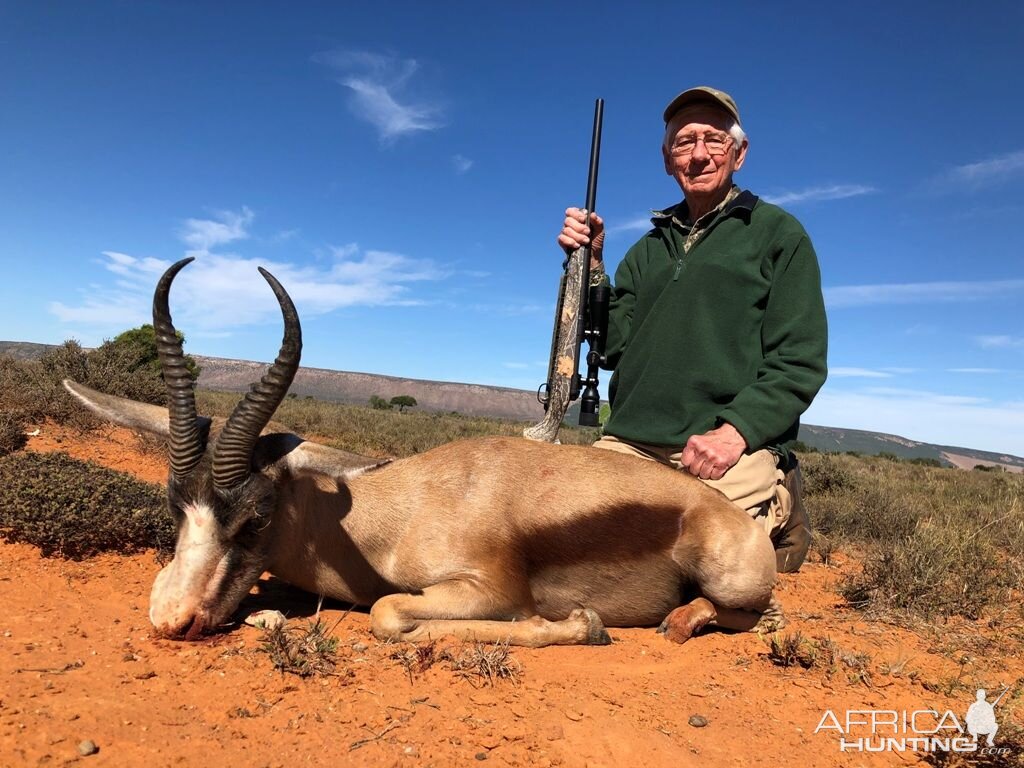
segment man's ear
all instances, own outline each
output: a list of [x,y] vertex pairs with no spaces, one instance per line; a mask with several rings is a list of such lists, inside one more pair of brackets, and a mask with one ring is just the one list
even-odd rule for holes
[[670,176],[674,176],[674,171],[671,164],[671,156],[663,141],[662,149],[663,162],[666,174]]
[[746,155],[749,146],[749,142],[745,137],[740,146],[737,150],[736,157],[734,164],[734,172],[740,170],[740,169],[744,163]]

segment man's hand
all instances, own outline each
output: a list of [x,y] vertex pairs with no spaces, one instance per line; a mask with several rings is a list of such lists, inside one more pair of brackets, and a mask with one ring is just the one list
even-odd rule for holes
[[604,238],[605,234],[603,220],[599,215],[593,213],[590,218],[591,227],[586,227],[586,214],[584,210],[577,208],[567,208],[562,232],[558,235],[558,244],[565,250],[570,253],[591,242],[591,269],[597,269],[602,263]]
[[746,441],[734,426],[725,422],[722,426],[700,435],[691,436],[687,442],[680,459],[682,465],[689,473],[703,480],[716,480],[721,478],[731,467],[735,465],[748,447]]

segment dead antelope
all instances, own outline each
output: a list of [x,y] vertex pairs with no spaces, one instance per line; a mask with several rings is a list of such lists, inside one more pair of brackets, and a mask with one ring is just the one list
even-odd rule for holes
[[415,641],[444,636],[530,646],[609,643],[604,626],[660,626],[670,639],[683,642],[707,624],[745,631],[781,620],[772,598],[776,557],[768,537],[749,516],[695,478],[656,464],[609,452],[509,438],[468,439],[397,461],[380,461],[306,441],[293,434],[265,431],[298,369],[301,347],[300,323],[292,300],[273,276],[261,269],[283,311],[285,334],[278,358],[223,424],[197,415],[193,389],[169,312],[168,297],[173,278],[191,259],[174,264],[159,281],[154,295],[154,324],[170,402],[167,409],[107,395],[67,380],[64,386],[91,410],[109,421],[169,438],[168,502],[179,527],[174,558],[157,576],[151,594],[150,620],[162,634],[191,639],[226,622],[265,570],[310,592],[371,607],[371,628],[377,639]]

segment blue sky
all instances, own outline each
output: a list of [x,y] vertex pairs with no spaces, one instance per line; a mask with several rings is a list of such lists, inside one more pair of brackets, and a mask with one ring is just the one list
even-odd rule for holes
[[54,343],[73,336],[89,346],[146,320],[156,275],[188,252],[198,257],[176,284],[171,306],[192,353],[269,360],[280,339],[280,313],[255,267],[263,264],[280,278],[297,302],[305,330],[305,365],[534,389],[544,377],[561,256],[554,242],[565,206],[582,203],[594,97],[607,100],[598,208],[611,228],[605,256],[612,267],[647,226],[646,211],[676,202],[679,192],[660,164],[661,110],[683,88],[706,82],[733,93],[752,145],[737,183],[787,208],[806,225],[820,257],[830,321],[830,378],[805,421],[1024,455],[1024,237],[1024,106],[1018,79],[1024,68],[1024,4],[868,3],[587,4],[377,3],[0,2],[0,257],[4,266],[0,338]]

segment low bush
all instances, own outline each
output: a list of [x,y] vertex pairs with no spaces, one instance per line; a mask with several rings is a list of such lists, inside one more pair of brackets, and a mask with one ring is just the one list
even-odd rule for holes
[[166,553],[173,548],[176,532],[172,519],[166,509],[165,492],[160,486],[140,482],[126,475],[58,453],[44,454],[20,452],[0,459],[0,537],[8,541],[29,543],[39,547],[44,555],[80,559],[105,551],[128,553],[151,547]]
[[[0,358],[0,408],[17,411],[29,422],[39,422],[47,419],[84,430],[95,428],[99,422],[63,389],[62,380],[67,378],[106,393],[148,403],[162,405],[166,403],[166,392],[159,365],[153,326],[145,325],[123,333],[88,352],[76,341],[69,340],[46,351],[37,362]],[[196,376],[199,370],[191,357],[186,355],[185,362],[192,375]]]
[[26,444],[25,426],[20,414],[10,411],[0,411],[0,458],[19,450]]

